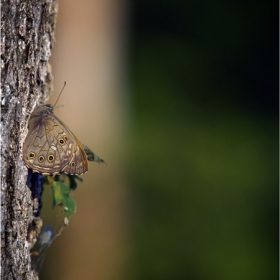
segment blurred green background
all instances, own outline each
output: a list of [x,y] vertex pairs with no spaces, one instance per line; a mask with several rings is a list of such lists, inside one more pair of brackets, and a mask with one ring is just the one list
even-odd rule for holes
[[278,3],[274,1],[173,1],[140,0],[131,2],[129,64],[131,89],[130,158],[128,171],[134,210],[129,217],[133,248],[127,279],[202,279],[278,279],[278,256],[279,172],[278,87]]
[[138,0],[132,1],[88,0],[72,1],[60,0],[55,46],[51,58],[55,89],[50,101],[53,105],[63,84],[67,80],[67,86],[60,99],[55,114],[67,124],[78,138],[109,163],[105,166],[89,163],[89,171],[73,195],[77,205],[77,213],[71,217],[69,226],[53,243],[46,254],[40,279],[141,280],[237,280],[278,280],[279,250],[279,162],[278,77],[279,73],[278,34],[278,1],[176,1]]

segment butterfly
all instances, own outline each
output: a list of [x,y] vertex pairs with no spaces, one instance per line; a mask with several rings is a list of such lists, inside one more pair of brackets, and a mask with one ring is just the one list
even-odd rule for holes
[[23,159],[26,166],[36,172],[46,175],[53,175],[61,173],[64,173],[72,175],[82,175],[88,171],[88,163],[86,154],[82,144],[66,125],[58,118],[54,114],[54,107],[50,104],[37,106],[31,115],[28,125],[29,130],[23,145]]

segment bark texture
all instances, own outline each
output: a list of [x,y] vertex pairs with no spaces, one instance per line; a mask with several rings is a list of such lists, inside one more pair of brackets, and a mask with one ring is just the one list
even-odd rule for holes
[[27,132],[27,124],[30,114],[36,105],[47,100],[52,90],[52,81],[51,68],[48,62],[54,40],[54,31],[58,8],[57,2],[53,0],[42,1],[38,0],[2,0],[1,5],[1,279],[38,279],[37,273],[31,269],[30,250],[35,242],[41,226],[40,218],[34,216],[38,204],[36,200],[32,200],[31,192],[26,185],[27,177],[27,170],[22,159],[22,145]]

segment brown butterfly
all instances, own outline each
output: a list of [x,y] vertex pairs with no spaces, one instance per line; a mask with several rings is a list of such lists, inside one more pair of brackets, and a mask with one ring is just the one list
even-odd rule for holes
[[23,145],[23,159],[27,167],[31,169],[35,172],[41,173],[45,175],[52,175],[60,173],[64,173],[74,175],[81,175],[88,171],[88,163],[86,154],[82,144],[64,123],[53,114],[54,108],[51,104],[47,104],[38,106],[31,115],[28,126],[29,130]]

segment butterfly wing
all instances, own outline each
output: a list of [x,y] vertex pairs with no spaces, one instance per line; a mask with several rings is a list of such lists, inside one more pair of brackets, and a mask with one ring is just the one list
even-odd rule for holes
[[27,166],[33,170],[33,172],[37,172],[48,175],[51,175],[63,172],[70,174],[75,174],[80,175],[84,173],[88,170],[88,164],[85,152],[80,142],[65,124],[46,108],[39,107],[31,116],[29,123],[29,131],[23,148],[24,160]]
[[75,174],[79,175],[83,174],[88,171],[88,163],[86,154],[82,145],[78,139],[76,138],[74,134],[72,134],[75,140],[76,145],[73,146],[72,155],[72,157],[70,163],[65,166],[62,170],[62,172],[69,174]]
[[47,134],[48,141],[55,143],[56,141],[56,147],[59,153],[57,153],[60,157],[60,162],[64,162],[61,165],[61,172],[69,174],[74,174],[79,175],[83,174],[88,171],[88,163],[86,154],[82,145],[78,139],[62,121],[53,115],[53,127],[52,131]]

